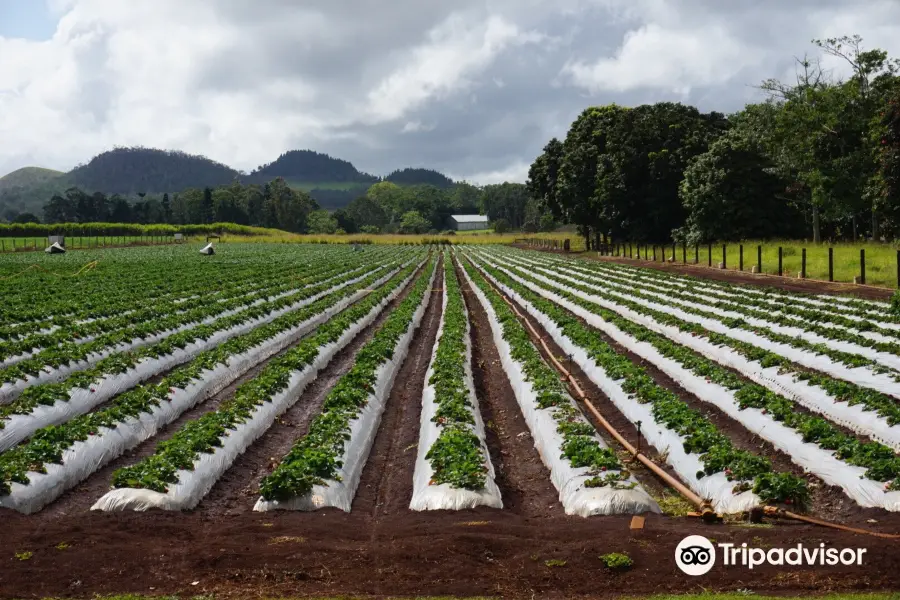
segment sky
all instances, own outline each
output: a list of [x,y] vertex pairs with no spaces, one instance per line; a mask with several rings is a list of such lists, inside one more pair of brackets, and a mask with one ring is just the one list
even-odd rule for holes
[[[66,170],[116,146],[146,146],[201,154],[247,172],[291,149],[311,149],[351,161],[361,170],[380,176],[406,166],[432,168],[478,184],[526,180],[528,167],[551,137],[563,138],[572,121],[588,106],[615,103],[628,106],[661,101],[677,101],[728,114],[764,97],[754,86],[766,78],[793,79],[795,57],[818,54],[810,40],[860,33],[866,48],[881,48],[900,58],[900,1],[896,0],[488,0],[0,0],[0,174],[29,165]],[[823,63],[840,77],[846,67],[833,59]]]

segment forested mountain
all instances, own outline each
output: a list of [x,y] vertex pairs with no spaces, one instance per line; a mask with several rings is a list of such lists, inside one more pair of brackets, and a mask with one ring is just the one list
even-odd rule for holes
[[[347,206],[353,199],[365,193],[369,186],[380,181],[380,177],[359,171],[352,163],[310,150],[296,150],[283,153],[279,158],[247,174],[205,157],[181,152],[138,147],[114,149],[103,153],[67,173],[32,167],[21,169],[0,179],[0,220],[12,220],[22,213],[42,214],[44,207],[53,195],[63,196],[72,186],[87,194],[116,195],[137,205],[142,194],[151,195],[172,194],[186,190],[226,186],[236,180],[246,184],[262,185],[277,178],[283,178],[290,187],[307,193],[324,208],[335,209]],[[405,169],[391,173],[404,185],[433,184],[444,189],[453,184],[450,179],[435,171],[423,169]]]
[[404,169],[395,171],[386,176],[384,180],[400,185],[416,185],[418,184],[431,185],[441,188],[449,188],[454,184],[453,180],[438,172],[433,170],[421,168],[406,168]]
[[85,165],[78,165],[68,176],[73,184],[83,189],[122,194],[149,192],[177,191],[191,187],[201,187],[223,185],[239,176],[239,172],[225,165],[199,155],[193,155],[178,151],[169,151],[147,148],[136,147],[132,148],[119,148],[99,154]]
[[310,150],[292,150],[282,154],[278,159],[257,169],[251,173],[251,178],[270,179],[274,177],[281,177],[294,182],[333,182],[364,183],[371,184],[379,181],[378,177],[358,171],[352,163]]

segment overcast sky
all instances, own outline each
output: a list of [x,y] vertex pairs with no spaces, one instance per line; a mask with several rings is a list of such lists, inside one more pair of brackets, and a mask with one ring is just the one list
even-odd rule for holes
[[28,164],[66,170],[113,146],[142,145],[197,153],[248,171],[287,150],[309,148],[352,161],[359,169],[380,175],[403,166],[430,167],[473,182],[524,181],[528,166],[551,136],[563,137],[572,120],[588,105],[615,103],[630,105],[667,100],[695,104],[705,111],[731,112],[761,98],[752,86],[769,77],[790,78],[795,57],[812,51],[811,38],[860,33],[869,47],[881,47],[900,58],[900,0],[762,0],[725,2],[721,0],[67,0],[0,0],[0,175]]

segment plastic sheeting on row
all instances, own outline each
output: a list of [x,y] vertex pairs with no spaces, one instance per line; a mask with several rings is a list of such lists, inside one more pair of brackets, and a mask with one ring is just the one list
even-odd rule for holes
[[886,492],[884,484],[865,477],[866,468],[851,465],[835,457],[834,452],[804,441],[801,434],[777,421],[771,416],[756,408],[740,409],[733,392],[684,368],[675,360],[665,357],[648,342],[640,341],[594,314],[553,293],[548,293],[544,296],[570,311],[673,378],[680,386],[700,399],[714,405],[727,415],[789,456],[793,462],[822,479],[826,484],[840,486],[850,498],[863,507],[878,507],[893,511],[900,510],[900,491]]
[[[95,407],[147,379],[192,359],[202,352],[216,346],[233,337],[245,333],[262,324],[270,322],[282,314],[301,308],[314,302],[321,297],[353,283],[351,280],[284,309],[239,325],[229,330],[218,332],[206,340],[197,341],[164,357],[142,360],[133,368],[123,373],[103,377],[89,389],[72,388],[67,401],[58,401],[51,405],[36,406],[29,414],[9,416],[0,432],[0,451],[8,449],[23,440],[42,427],[63,423],[76,416],[86,413]],[[323,322],[337,311],[333,305],[309,321],[317,324]],[[356,301],[368,292],[361,290],[348,297],[350,302]],[[395,270],[376,281],[374,285],[379,285],[391,277]]]
[[[625,299],[668,314],[683,320],[700,325],[706,329],[771,351],[805,367],[825,373],[838,378],[900,398],[900,388],[889,374],[879,374],[869,367],[850,367],[834,361],[826,355],[820,355],[785,344],[773,341],[747,330],[728,327],[720,321],[690,314],[671,306],[666,306],[626,297]],[[563,289],[576,296],[604,307],[660,333],[665,333],[663,327],[653,319],[624,306],[597,296],[571,288],[558,281],[532,271],[528,271],[529,276],[550,286]]]
[[[170,336],[197,326],[211,323],[217,320],[243,311],[267,302],[272,302],[296,293],[311,286],[305,285],[298,288],[292,288],[269,297],[260,298],[245,305],[206,317],[198,321],[192,322],[142,338],[136,338],[129,342],[121,343],[114,347],[114,352],[122,352],[131,351],[163,340]],[[30,352],[6,358],[0,362],[0,368],[4,368],[30,358],[49,348],[42,347]],[[213,300],[217,303],[227,302],[240,297],[246,297],[258,294],[264,290],[258,289],[247,292],[240,292]],[[89,335],[75,339],[68,340],[77,345],[83,345],[94,340],[99,336]],[[312,285],[323,285],[339,276],[327,278]],[[181,314],[187,311],[184,309],[175,309],[169,315]],[[93,363],[101,359],[92,357],[89,361]],[[361,269],[354,269],[348,273],[341,274],[345,276]],[[85,322],[91,322],[99,319],[89,319]],[[127,311],[121,315],[124,315],[135,311]]]
[[[774,392],[784,396],[842,426],[878,441],[900,452],[900,425],[891,425],[875,411],[868,410],[862,405],[852,405],[845,401],[839,401],[824,389],[808,382],[795,380],[793,373],[781,373],[778,366],[765,368],[757,361],[752,361],[735,351],[723,346],[718,346],[701,336],[695,337],[673,326],[661,324],[652,318],[621,307],[615,308],[596,296],[595,302],[600,301],[606,306],[630,320],[685,346],[722,365],[736,370],[748,378]],[[556,287],[576,296],[583,297],[579,291],[557,282]],[[518,281],[538,293],[544,294],[540,287],[525,281],[510,273]],[[574,310],[575,304],[566,301],[565,307]],[[821,371],[831,374],[827,368],[819,367]]]
[[[689,285],[670,276],[652,276],[642,271],[633,269],[612,267],[605,263],[595,263],[595,268],[587,268],[570,260],[565,261],[545,259],[541,261],[543,265],[562,268],[584,275],[602,276],[609,274],[637,285],[653,288],[664,293],[669,289],[675,289],[683,293],[708,293],[723,296],[729,301],[741,303],[742,299],[747,297],[746,288],[728,288],[715,285],[691,281]],[[886,314],[869,313],[869,318],[843,311],[839,315],[848,320],[858,322],[872,321],[884,329],[900,330],[900,324],[884,321]],[[771,315],[783,314],[784,302],[776,301],[770,293],[758,296],[754,296],[754,300],[763,302],[772,307]],[[807,303],[805,297],[796,297],[798,307],[816,310],[829,309],[825,312],[834,312],[834,304],[826,305],[819,303]],[[853,330],[857,334],[876,340],[886,339],[890,341],[895,341],[879,333]],[[802,318],[795,315],[785,315],[794,318]],[[819,324],[825,326],[831,325],[824,322]]]
[[662,455],[666,457],[666,461],[686,484],[700,496],[711,501],[716,510],[727,514],[743,512],[761,504],[759,497],[750,491],[735,494],[734,489],[738,482],[729,481],[724,472],[701,477],[696,476],[705,469],[699,454],[685,452],[684,447],[684,438],[658,422],[653,415],[651,403],[642,404],[622,389],[621,385],[607,376],[605,371],[579,346],[575,345],[554,322],[514,291],[486,274],[491,281],[516,301],[541,324],[555,342],[581,368],[591,381],[599,387],[630,422],[642,421],[641,432],[645,438]]
[[[723,318],[739,318],[750,324],[776,333],[793,337],[817,344],[821,344],[840,351],[856,354],[873,360],[893,369],[900,369],[900,356],[880,351],[854,343],[830,338],[793,326],[784,326],[736,312],[724,310],[694,302],[668,297],[664,294],[657,293],[641,289],[641,293],[658,298],[668,304],[661,304],[642,298],[630,298],[634,301],[653,309],[667,311],[677,316],[692,314],[680,309],[679,306],[701,310],[718,315]],[[551,270],[533,265],[529,262],[529,266],[569,282],[586,285],[588,279],[598,283],[610,293],[627,295],[635,291],[634,288],[597,277],[585,276],[579,278],[564,274],[568,269]],[[847,331],[839,327],[829,327],[825,324],[829,328],[838,331]],[[711,319],[694,316],[696,318]]]
[[[137,417],[129,418],[113,428],[100,428],[96,435],[75,443],[63,453],[61,464],[46,464],[46,474],[29,473],[29,485],[12,483],[10,495],[0,497],[0,505],[27,514],[38,511],[103,466],[154,435],[163,427],[178,418],[182,413],[221,391],[253,367],[287,347],[323,321],[318,315],[289,331],[283,333],[246,352],[230,357],[228,363],[203,372],[200,378],[183,389],[176,389],[170,396],[170,401],[162,403]],[[348,299],[340,303],[345,306],[350,303]]]
[[[557,430],[558,425],[549,410],[541,409],[537,401],[537,395],[531,383],[527,381],[521,365],[512,358],[511,348],[502,335],[502,328],[492,306],[480,288],[465,274],[466,279],[486,312],[491,328],[492,336],[506,374],[533,438],[535,447],[549,471],[566,514],[586,517],[594,515],[633,514],[649,512],[661,513],[661,509],[633,477],[629,476],[626,482],[635,484],[634,489],[616,489],[610,486],[591,488],[584,485],[592,476],[588,467],[575,468],[562,456],[563,437]],[[607,447],[601,437],[595,433],[594,438],[603,448]],[[617,471],[608,471],[611,475]],[[573,400],[568,399],[577,407]]]
[[[196,327],[199,323],[191,323],[169,331],[149,337],[144,340],[113,346],[101,352],[92,354],[90,358],[53,369],[45,368],[38,376],[29,376],[25,379],[14,382],[7,382],[0,385],[0,405],[10,403],[22,394],[24,390],[35,385],[62,381],[69,375],[89,368],[101,360],[113,354],[123,352],[164,339],[176,333]],[[215,332],[207,341],[194,342],[186,347],[206,349],[239,334],[247,331],[261,324],[269,322],[282,315],[307,305],[324,296],[363,279],[370,273],[382,267],[378,267],[370,272],[341,283],[315,295],[224,331]],[[223,312],[218,315],[204,319],[201,323],[208,323],[241,312],[250,307],[242,307]],[[168,369],[179,362],[169,363]],[[182,353],[177,352],[170,356],[180,356]],[[155,371],[151,376],[161,371]],[[214,343],[209,342],[216,339]]]
[[[804,339],[816,343],[821,343],[851,352],[872,357],[883,355],[887,361],[900,365],[900,359],[895,355],[879,352],[854,343],[835,340],[806,330],[800,327],[780,325],[770,321],[735,311],[711,306],[706,299],[698,296],[696,302],[670,296],[671,291],[659,285],[640,282],[635,282],[631,286],[592,274],[586,274],[578,270],[556,265],[554,269],[543,270],[562,275],[574,275],[573,279],[577,279],[586,282],[593,282],[629,293],[636,290],[642,293],[665,302],[689,308],[702,310],[726,318],[741,318],[749,324],[783,334]],[[896,343],[897,339],[877,332],[861,331],[841,325],[821,321],[815,325],[840,333],[851,333],[877,342]],[[795,315],[784,315],[789,318],[800,321],[807,320]],[[776,309],[768,312],[772,317],[783,314]],[[616,276],[617,279],[629,279]]]
[[413,480],[413,492],[409,508],[416,511],[433,510],[457,510],[484,506],[503,508],[500,491],[495,481],[495,472],[485,440],[485,430],[475,390],[471,366],[472,354],[470,331],[471,327],[467,312],[463,309],[466,320],[464,367],[464,382],[471,405],[469,409],[474,421],[473,432],[478,439],[487,470],[484,488],[477,490],[455,488],[447,484],[430,484],[434,472],[426,456],[440,435],[442,428],[432,421],[437,410],[436,391],[430,381],[434,371],[434,363],[438,348],[438,343],[443,333],[448,299],[446,284],[442,288],[442,306],[436,341],[433,348],[428,369],[425,376],[420,423],[420,431]]
[[146,489],[121,488],[110,491],[94,503],[90,510],[111,511],[122,511],[127,510],[144,511],[153,508],[168,510],[188,510],[194,508],[239,455],[266,431],[270,428],[275,419],[296,402],[308,384],[314,380],[322,368],[365,327],[374,320],[392,298],[396,297],[412,277],[411,275],[364,317],[349,327],[336,342],[323,346],[312,363],[302,370],[293,373],[286,388],[258,407],[245,422],[238,424],[234,430],[229,430],[221,440],[222,445],[211,453],[204,453],[194,462],[193,470],[178,470],[178,483],[170,485],[166,494]]
[[[285,501],[258,499],[253,510],[259,512],[282,510],[310,511],[331,507],[350,512],[359,481],[373,444],[396,374],[405,359],[414,333],[419,326],[432,294],[426,292],[420,304],[414,313],[407,331],[398,339],[393,356],[377,368],[375,383],[366,403],[350,423],[349,439],[345,441],[343,453],[340,460],[341,467],[337,469],[338,480],[328,480],[325,484],[313,486],[309,493]],[[432,287],[438,269],[434,269],[428,288]]]

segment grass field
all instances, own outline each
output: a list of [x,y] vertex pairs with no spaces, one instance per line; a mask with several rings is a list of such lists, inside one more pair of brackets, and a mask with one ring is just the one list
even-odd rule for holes
[[[782,276],[798,278],[802,267],[803,249],[806,248],[806,278],[829,281],[829,269],[828,256],[829,248],[833,248],[833,281],[852,283],[855,276],[860,275],[860,250],[865,249],[866,284],[887,287],[897,287],[897,260],[898,245],[891,244],[855,243],[822,244],[784,240],[786,241],[749,241],[725,244],[725,263],[728,270],[740,269],[741,248],[743,244],[743,270],[749,272],[757,263],[757,247],[762,246],[762,273],[778,275],[778,248],[782,247]],[[709,245],[702,245],[697,248],[688,247],[686,254],[687,263],[717,267],[723,260],[723,243],[712,244],[712,254],[710,258]],[[648,260],[654,260],[652,245],[640,249],[640,259],[649,256]],[[685,257],[682,247],[678,245],[675,255],[676,262],[681,263]],[[662,247],[656,246],[656,260],[663,261]],[[672,245],[665,246],[665,258],[672,258]],[[638,259],[637,245],[632,245],[631,256]]]

